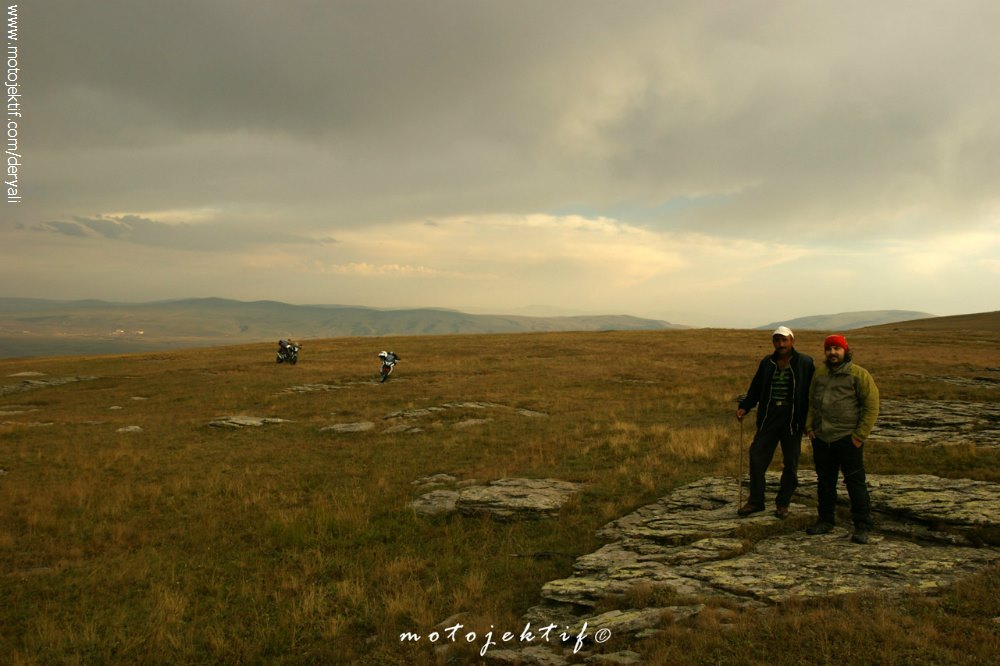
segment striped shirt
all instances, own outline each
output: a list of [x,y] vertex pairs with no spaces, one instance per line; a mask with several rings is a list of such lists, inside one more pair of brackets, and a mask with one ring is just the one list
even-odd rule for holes
[[776,369],[772,379],[770,399],[773,401],[785,401],[790,399],[791,388],[793,380],[792,377],[792,370],[790,366],[787,366],[783,369]]

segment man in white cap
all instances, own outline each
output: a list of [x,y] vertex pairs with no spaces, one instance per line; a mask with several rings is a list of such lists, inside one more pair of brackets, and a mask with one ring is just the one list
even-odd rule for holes
[[746,395],[741,398],[735,415],[741,422],[748,412],[759,405],[756,420],[756,430],[749,452],[750,489],[747,502],[736,512],[744,517],[764,510],[765,475],[780,441],[783,457],[783,469],[774,514],[778,518],[786,518],[791,498],[798,484],[797,473],[802,438],[809,405],[809,388],[815,369],[812,357],[795,351],[793,331],[782,325],[771,334],[774,352],[761,360]]

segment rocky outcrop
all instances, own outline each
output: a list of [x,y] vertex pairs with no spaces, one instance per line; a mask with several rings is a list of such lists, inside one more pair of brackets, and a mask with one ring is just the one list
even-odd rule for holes
[[[439,417],[446,415],[453,418],[434,423],[435,427],[448,427],[459,430],[479,427],[491,423],[494,418],[477,416],[463,418],[462,412],[481,412],[487,410],[495,410],[529,418],[545,418],[546,414],[530,410],[502,405],[495,403],[468,401],[392,412],[383,417],[385,425],[378,431],[383,434],[413,434],[425,431],[416,423],[421,419],[432,416]],[[320,432],[348,433],[373,431],[377,428],[376,424],[367,421],[350,424],[337,424],[321,427]],[[320,390],[331,390],[340,387],[328,387]],[[292,387],[298,389],[304,389],[308,387]],[[308,385],[312,386],[327,386],[325,385]]]
[[220,417],[209,422],[210,426],[215,427],[232,428],[259,427],[267,424],[282,423],[289,422],[289,420],[277,418],[236,415]]
[[359,422],[336,424],[320,428],[320,432],[345,433],[350,433],[365,432],[373,430],[375,426],[374,422],[365,421]]
[[454,513],[459,496],[459,492],[451,490],[438,489],[425,494],[410,503],[409,506],[417,513],[423,515],[437,515]]
[[[701,611],[700,605],[637,609],[596,614],[596,606],[609,597],[622,598],[637,585],[670,590],[678,596],[725,600],[730,607],[761,608],[799,598],[831,596],[859,592],[934,591],[1000,560],[1000,485],[961,479],[946,479],[929,475],[870,476],[869,480],[876,526],[870,545],[852,544],[849,529],[841,525],[827,535],[809,536],[801,528],[816,517],[812,505],[816,482],[804,478],[792,505],[792,516],[782,521],[765,511],[747,518],[736,517],[738,490],[735,479],[713,477],[694,482],[599,529],[597,535],[609,542],[595,552],[577,558],[573,576],[544,584],[541,604],[529,610],[524,620],[570,627],[608,628],[615,633],[632,633],[655,626],[664,616],[680,620]],[[768,474],[769,497],[773,497],[780,475]],[[842,514],[849,521],[845,496]]]
[[[467,485],[460,489],[436,489],[424,494],[409,504],[415,512],[425,515],[434,515],[456,512],[466,515],[487,515],[499,521],[530,520],[552,517],[557,514],[569,499],[582,488],[582,484],[554,479],[505,478],[482,485]],[[436,475],[413,482],[424,487],[455,484],[456,480],[449,475]]]
[[924,445],[942,445],[964,443],[971,443],[977,446],[1000,447],[1000,403],[914,399],[905,401],[885,399],[881,401],[879,418],[872,433],[872,439]]
[[417,419],[450,411],[461,410],[495,410],[511,412],[528,418],[544,418],[549,415],[541,412],[489,402],[467,401],[465,402],[447,403],[436,406],[399,411],[388,414],[384,418],[388,420],[393,419]]
[[494,481],[484,486],[473,486],[460,491],[456,504],[456,510],[465,515],[487,514],[498,520],[534,519],[551,517],[557,513],[573,494],[582,489],[582,484],[554,479],[508,479]]
[[[43,388],[78,382],[95,380],[97,378],[93,376],[71,376],[69,377],[54,377],[23,379],[18,383],[14,384],[0,385],[0,396],[33,390]],[[10,376],[24,376],[23,374]]]

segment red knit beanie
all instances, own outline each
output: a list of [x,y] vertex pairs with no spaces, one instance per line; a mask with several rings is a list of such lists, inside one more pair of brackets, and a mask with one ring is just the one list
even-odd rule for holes
[[846,338],[844,336],[835,334],[827,337],[824,342],[824,348],[828,348],[832,346],[838,346],[847,351],[849,348]]

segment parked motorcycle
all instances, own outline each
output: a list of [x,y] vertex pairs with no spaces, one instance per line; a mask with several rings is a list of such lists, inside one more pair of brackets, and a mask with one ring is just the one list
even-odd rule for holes
[[276,362],[280,364],[281,363],[286,362],[293,365],[297,363],[297,358],[298,352],[301,346],[290,341],[283,340],[279,340],[279,344],[277,353]]
[[397,361],[401,358],[392,351],[381,351],[378,355],[382,362],[380,370],[380,382],[384,383],[389,377]]

